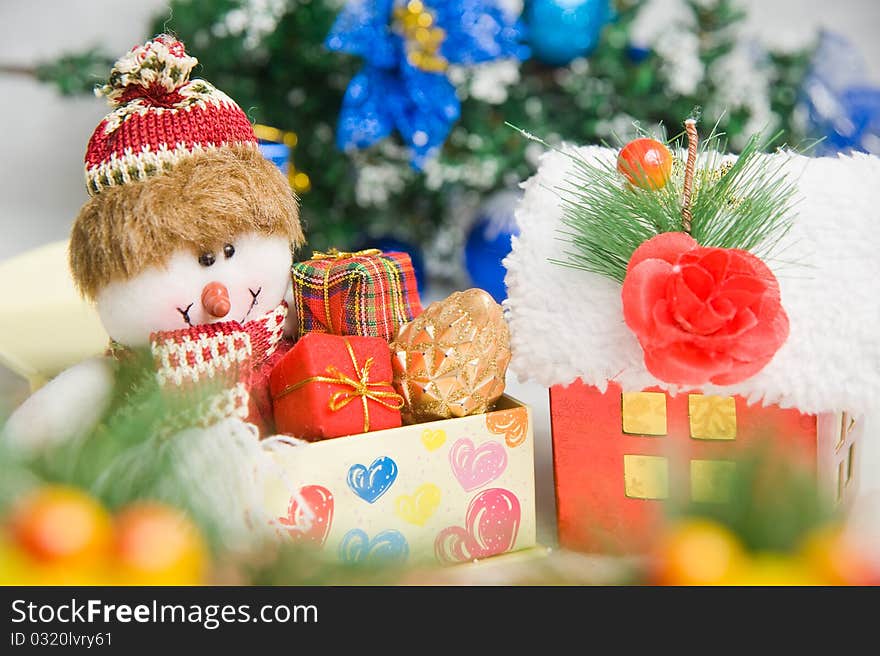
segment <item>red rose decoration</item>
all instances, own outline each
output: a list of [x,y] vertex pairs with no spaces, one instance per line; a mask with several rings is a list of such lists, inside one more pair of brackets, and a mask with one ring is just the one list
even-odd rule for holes
[[644,351],[645,366],[658,379],[675,384],[696,385],[708,383],[728,385],[742,381],[759,372],[772,358],[787,338],[789,331],[788,318],[781,305],[779,286],[775,276],[759,258],[743,250],[701,247],[686,233],[664,233],[642,244],[631,256],[622,290],[624,321],[636,335]]

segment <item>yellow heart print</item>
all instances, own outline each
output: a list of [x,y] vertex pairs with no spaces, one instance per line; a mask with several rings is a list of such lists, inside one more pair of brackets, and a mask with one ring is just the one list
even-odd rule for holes
[[395,502],[395,512],[398,517],[409,523],[419,526],[424,526],[428,519],[432,516],[439,506],[442,496],[440,488],[432,483],[426,483],[416,489],[413,495],[400,495]]
[[421,439],[423,444],[429,451],[433,451],[441,447],[446,442],[446,434],[444,430],[440,429],[433,430],[429,429],[425,429],[422,434]]

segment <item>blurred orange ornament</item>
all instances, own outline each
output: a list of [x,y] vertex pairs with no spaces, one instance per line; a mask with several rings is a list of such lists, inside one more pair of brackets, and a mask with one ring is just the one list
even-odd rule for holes
[[31,564],[18,547],[4,535],[0,533],[0,586],[11,585],[33,585],[33,570]]
[[617,163],[617,168],[632,184],[645,189],[659,189],[665,186],[670,176],[672,165],[672,156],[669,150],[662,142],[649,138],[638,138],[626,144],[619,153]]
[[733,586],[814,586],[827,585],[829,582],[820,576],[801,558],[787,554],[766,552],[757,554],[737,568],[730,572],[719,584]]
[[655,560],[653,572],[656,583],[663,585],[717,585],[741,567],[746,558],[743,548],[736,536],[723,526],[707,520],[692,519],[675,526],[662,540],[654,554]]
[[14,508],[10,521],[11,536],[29,557],[37,562],[71,572],[75,570],[96,568],[104,562],[112,539],[112,523],[109,514],[97,501],[81,490],[61,485],[45,486],[24,499]]
[[862,549],[838,526],[831,526],[815,532],[807,538],[801,552],[804,559],[817,575],[832,585],[880,585],[880,566]]
[[113,575],[116,582],[127,585],[195,585],[204,584],[208,559],[207,548],[198,529],[183,513],[156,502],[140,502],[123,509],[117,516]]

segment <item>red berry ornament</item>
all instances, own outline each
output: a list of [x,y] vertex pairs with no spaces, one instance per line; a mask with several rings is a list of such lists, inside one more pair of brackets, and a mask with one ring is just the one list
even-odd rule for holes
[[672,156],[668,148],[659,141],[648,138],[639,138],[630,142],[621,149],[618,157],[617,168],[632,184],[645,189],[660,189],[668,182],[672,165]]

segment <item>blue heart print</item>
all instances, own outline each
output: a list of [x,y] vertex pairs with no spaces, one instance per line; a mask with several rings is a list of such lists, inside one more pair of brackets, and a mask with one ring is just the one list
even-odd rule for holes
[[368,468],[361,464],[355,464],[349,469],[347,481],[350,488],[356,495],[371,504],[381,497],[393,484],[398,474],[398,468],[394,460],[386,456],[381,456],[372,462]]
[[340,544],[339,551],[339,559],[346,563],[358,563],[381,564],[402,563],[407,560],[409,553],[409,546],[403,534],[393,529],[382,531],[371,540],[364,530],[357,528],[347,532]]

